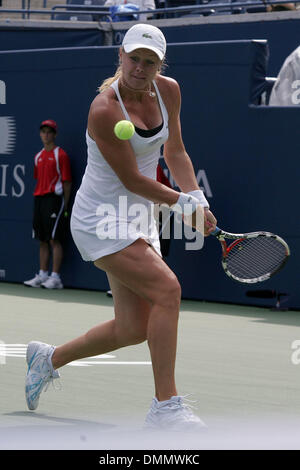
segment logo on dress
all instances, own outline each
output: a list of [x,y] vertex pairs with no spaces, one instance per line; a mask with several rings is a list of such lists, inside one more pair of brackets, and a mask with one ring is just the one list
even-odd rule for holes
[[161,137],[159,137],[149,142],[149,145],[153,145],[160,141],[161,139]]

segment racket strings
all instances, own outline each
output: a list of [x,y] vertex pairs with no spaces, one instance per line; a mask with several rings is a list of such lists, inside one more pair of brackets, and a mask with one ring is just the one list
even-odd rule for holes
[[269,273],[273,273],[279,269],[286,257],[286,247],[277,239],[273,237],[260,236],[253,238],[245,239],[235,245],[229,250],[226,261],[228,271],[237,278],[244,279],[254,279]]

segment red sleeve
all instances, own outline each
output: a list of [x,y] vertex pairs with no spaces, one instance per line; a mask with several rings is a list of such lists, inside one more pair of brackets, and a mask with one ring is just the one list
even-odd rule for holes
[[61,178],[62,182],[67,181],[72,181],[71,168],[70,164],[70,160],[68,156],[64,150],[60,148],[59,153],[59,165],[61,173]]
[[161,166],[158,163],[157,170],[157,181],[160,182],[165,185],[171,188],[173,188],[172,187]]
[[42,149],[41,151],[37,153],[34,157],[34,179],[37,179],[38,178],[37,165],[36,159],[39,154],[42,153]]

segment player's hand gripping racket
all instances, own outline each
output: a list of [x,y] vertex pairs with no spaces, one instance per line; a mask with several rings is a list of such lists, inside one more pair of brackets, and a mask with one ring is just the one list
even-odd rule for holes
[[[268,279],[282,268],[286,262],[290,254],[290,249],[286,242],[277,235],[267,232],[260,231],[256,232],[240,234],[235,234],[226,232],[217,227],[215,231],[210,234],[214,236],[220,241],[222,248],[222,265],[224,270],[227,275],[238,282],[247,283],[255,283],[264,281]],[[228,246],[224,239],[233,240]]]

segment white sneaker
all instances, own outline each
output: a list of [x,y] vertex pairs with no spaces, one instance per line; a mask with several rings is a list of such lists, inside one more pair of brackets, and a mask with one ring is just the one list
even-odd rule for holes
[[183,402],[184,397],[180,396],[174,396],[168,400],[160,402],[155,398],[153,398],[150,409],[146,417],[145,424],[145,429],[159,429],[176,431],[199,430],[207,427],[201,419],[192,412],[191,407]]
[[27,286],[37,288],[41,287],[41,284],[47,280],[49,276],[43,277],[38,274],[36,274],[34,278],[30,280],[26,281],[24,281],[24,285]]
[[41,287],[49,289],[63,289],[63,285],[60,279],[52,276],[49,276],[47,280],[41,284]]
[[25,393],[27,405],[30,410],[35,410],[38,406],[39,398],[43,389],[47,390],[50,383],[55,379],[60,377],[58,371],[54,370],[52,364],[51,357],[54,350],[54,346],[39,342],[33,341],[28,344],[26,356],[28,367],[25,384]]

